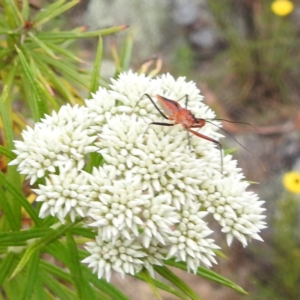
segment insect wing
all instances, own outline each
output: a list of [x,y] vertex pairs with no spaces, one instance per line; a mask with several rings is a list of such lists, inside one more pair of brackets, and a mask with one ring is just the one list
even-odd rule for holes
[[156,95],[156,96],[158,100],[159,104],[165,113],[170,116],[171,115],[178,112],[178,111],[182,109],[182,108],[179,103],[173,100],[168,99],[159,95]]

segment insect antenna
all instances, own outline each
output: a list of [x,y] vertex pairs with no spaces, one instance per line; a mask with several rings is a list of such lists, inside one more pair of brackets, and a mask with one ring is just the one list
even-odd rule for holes
[[[260,159],[256,156],[249,150],[244,146],[230,133],[226,130],[217,125],[212,122],[208,121],[209,120],[205,119],[206,122],[212,125],[213,125],[229,135],[234,141],[250,154],[259,162],[265,172],[266,170],[266,169],[264,165]],[[240,123],[248,125],[254,128],[256,128],[253,125],[243,122],[228,121],[228,122],[233,123]],[[226,121],[228,120],[220,119],[211,119],[214,120],[221,120]]]
[[[220,118],[216,119],[215,118],[213,119],[205,119],[205,121],[224,121],[230,123],[243,124],[249,126],[258,131],[259,131],[259,129],[251,124],[246,122],[236,121],[232,121]],[[222,129],[222,130],[226,131],[223,129]],[[213,125],[215,125],[214,123]]]

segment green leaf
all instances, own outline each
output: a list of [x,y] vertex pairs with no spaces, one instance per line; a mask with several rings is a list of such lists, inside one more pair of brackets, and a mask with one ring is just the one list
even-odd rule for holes
[[97,274],[92,274],[90,269],[85,266],[82,267],[83,271],[84,277],[86,277],[89,282],[91,283],[100,290],[102,291],[113,299],[124,300],[130,300],[130,298],[129,298],[125,295],[113,285],[102,279],[98,279],[96,275]]
[[115,79],[121,71],[122,73],[122,69],[120,59],[115,43],[111,43],[111,54],[114,61],[115,66],[116,70],[114,76]]
[[259,185],[260,183],[255,181],[245,180],[247,183],[251,184],[255,184]]
[[103,51],[103,44],[101,35],[100,34],[97,49],[96,56],[92,73],[91,82],[90,93],[94,93],[98,90],[99,86],[100,70],[102,57]]
[[41,10],[34,16],[33,21],[35,23],[42,20],[46,18],[53,13],[62,6],[65,2],[65,0],[58,0],[47,6],[49,7],[44,8]]
[[40,111],[43,118],[45,114],[49,114],[48,111],[47,99],[54,107],[58,106],[51,94],[51,89],[48,83],[48,82],[43,76],[38,66],[32,58],[30,61],[30,67],[35,75],[36,85],[37,90],[39,94],[41,101],[38,102]]
[[[9,68],[8,73],[3,72],[4,76],[3,77],[3,91],[2,96],[0,99],[0,112],[2,120],[4,127],[5,139],[4,143],[7,147],[7,151],[14,149],[13,137],[14,139],[13,124],[12,100],[13,98],[12,93],[13,93],[15,82],[15,78],[17,73],[18,67],[15,60],[11,62],[11,68]],[[5,195],[7,203],[10,205],[6,205],[7,213],[6,217],[7,217],[11,225],[18,224],[18,228],[20,226],[21,218],[21,205],[13,198],[11,194],[7,194],[9,195]],[[8,168],[6,174],[6,178],[7,182],[13,183],[16,189],[20,189],[21,187],[20,175],[17,173],[16,168]],[[12,223],[13,218],[16,220]],[[1,150],[5,150],[2,147]]]
[[67,249],[62,243],[60,240],[57,240],[50,244],[45,247],[45,252],[49,253],[51,255],[55,258],[67,265],[69,260],[68,255]]
[[218,250],[214,250],[214,253],[218,256],[222,258],[227,259],[227,257],[222,251]]
[[27,21],[28,19],[29,21],[29,5],[28,0],[22,0],[22,11],[21,11],[23,18],[23,20]]
[[39,61],[39,66],[42,72],[48,76],[55,89],[69,102],[73,104],[76,104],[76,102],[73,95],[69,92],[68,88],[63,83],[62,78],[58,75],[54,73],[48,65],[41,61]]
[[146,269],[143,269],[140,273],[139,271],[139,276],[148,284],[154,293],[156,297],[156,298],[161,300],[162,299],[160,294],[159,293],[159,292],[156,287],[156,285],[155,285],[153,280],[149,273]]
[[[0,205],[3,211],[3,217],[7,219],[9,223],[11,230],[16,231],[18,231],[20,226],[18,221],[17,223],[17,221],[15,213],[12,208],[10,203],[9,203],[5,194],[5,193],[1,187],[0,190]],[[2,233],[0,233],[0,243],[3,247],[4,246],[4,242],[1,237]],[[12,234],[11,231],[10,234]]]
[[130,64],[132,55],[133,43],[133,38],[131,34],[129,34],[126,39],[122,50],[120,63],[121,65],[122,71],[127,70],[130,68]]
[[242,294],[248,295],[246,294],[248,294],[244,289],[228,279],[222,276],[215,272],[210,270],[203,267],[199,267],[198,270],[197,275],[209,279],[209,280],[214,281],[218,283],[233,289]]
[[[221,284],[228,287],[233,289],[243,294],[247,294],[247,292],[239,286],[235,284],[235,283],[224,277],[213,271],[203,267],[199,267],[197,273],[197,275],[203,277],[219,284]],[[171,259],[169,260],[165,260],[164,262],[169,265],[186,271],[187,269],[185,263],[181,262],[175,262],[175,261]]]
[[13,135],[12,122],[10,118],[10,114],[8,114],[3,101],[2,97],[0,97],[0,113],[4,127],[5,139],[5,141],[7,145],[8,151],[14,149],[13,139]]
[[[40,272],[37,277],[36,277],[34,289],[33,294],[34,295],[36,300],[55,300],[54,296],[49,294],[49,292],[45,290],[45,288],[43,285],[41,276]],[[41,262],[40,260],[39,267]]]
[[55,67],[65,76],[63,77],[69,78],[73,80],[84,87],[84,88],[88,88],[89,86],[89,81],[84,79],[83,76],[78,76],[78,71],[70,64],[66,64],[66,62],[55,60],[49,57],[36,53],[35,58]]
[[89,160],[85,169],[90,174],[95,166],[95,168],[102,165],[104,161],[103,156],[98,153],[90,153],[89,156]]
[[1,154],[7,157],[12,160],[16,158],[18,156],[15,153],[8,149],[0,145],[0,154]]
[[36,15],[34,19],[34,26],[35,28],[45,23],[62,14],[66,11],[80,2],[79,0],[74,0],[72,1],[68,1],[68,3],[64,4],[62,4],[66,1],[57,1],[52,4],[45,9],[45,11],[41,12],[42,13]]
[[26,265],[31,257],[33,255],[38,251],[39,251],[45,247],[49,244],[57,240],[71,228],[77,224],[80,220],[79,221],[60,226],[57,230],[53,230],[48,234],[42,238],[36,241],[27,248],[20,261],[16,268],[11,276],[11,278],[15,277]]
[[[33,119],[39,119],[38,112],[37,104],[37,100],[31,87],[30,83],[27,78],[26,76],[23,76],[22,80],[22,85],[20,88],[22,89],[23,99],[26,103],[27,104],[30,111],[33,116]],[[22,73],[21,73],[22,75],[24,74]]]
[[41,109],[41,102],[42,102],[38,84],[37,83],[35,79],[36,78],[27,62],[25,57],[22,51],[16,46],[15,46],[22,66],[24,71],[25,77],[28,81],[32,90],[33,94],[32,100],[31,98],[27,100],[31,102],[32,114],[33,116],[35,121],[39,120],[43,117],[44,113]]
[[6,299],[13,300],[19,300],[20,298],[20,294],[24,288],[24,283],[25,272],[24,272],[12,280],[6,280],[1,287],[5,291]]
[[[109,35],[117,33],[124,30],[128,28],[128,25],[119,25],[121,26],[109,27],[111,28],[102,29],[98,31],[101,36]],[[94,36],[92,32],[87,32],[85,36],[85,37],[89,37],[90,36],[91,38],[91,34]]]
[[66,300],[72,300],[76,299],[75,294],[74,292],[69,289],[62,283],[61,283],[54,278],[53,278],[46,273],[45,272],[41,272],[40,277],[41,277],[43,282],[46,286],[53,294],[57,296],[56,300],[57,299]]
[[169,281],[176,287],[191,298],[191,299],[195,300],[199,300],[201,299],[186,283],[177,276],[170,270],[167,267],[163,266],[154,266],[155,271],[163,277]]
[[[82,265],[82,269],[83,271],[84,277],[87,277],[89,281],[90,282],[100,290],[111,297],[112,299],[129,300],[129,298],[125,295],[113,285],[107,282],[106,280],[102,279],[98,279],[97,274],[93,274],[91,269],[87,267],[84,265]],[[88,256],[91,253],[89,253],[85,250],[79,249],[79,256],[81,260]]]
[[30,259],[29,263],[27,265],[27,269],[26,276],[23,293],[21,293],[20,298],[22,300],[30,300],[32,295],[33,290],[35,285],[36,279],[38,273],[38,269],[40,257],[40,253],[38,252],[36,252]]
[[32,229],[15,232],[2,232],[0,233],[0,237],[1,245],[13,246],[15,243],[26,242],[29,240],[43,237],[48,234],[52,234],[50,233],[54,230],[50,228],[30,228]]
[[50,274],[54,276],[63,281],[67,281],[68,283],[72,283],[72,279],[70,273],[65,271],[58,267],[44,260],[42,260],[41,259],[40,264],[41,269]]
[[[0,29],[0,33],[3,34],[7,35],[7,38],[14,37],[21,38],[22,35],[20,30],[21,28],[21,27],[16,30],[11,30],[13,29],[9,28],[3,27],[5,28]],[[10,50],[13,45],[11,43],[7,43]]]
[[36,36],[41,40],[60,40],[64,41],[70,39],[88,38],[93,37],[97,37],[100,35],[102,36],[107,35],[114,34],[123,30],[127,28],[127,26],[125,25],[119,25],[121,26],[117,26],[99,30],[95,31],[84,32],[72,31],[67,31],[49,32],[45,32],[37,33]]
[[[83,265],[81,266],[84,278],[85,278],[96,287],[101,291],[110,296],[112,298],[107,298],[103,294],[101,299],[105,300],[106,299],[131,300],[126,296],[113,285],[109,283],[102,279],[98,279],[96,274],[92,274],[92,270]],[[57,240],[54,244],[48,245],[46,249],[48,253],[65,264],[68,265],[68,258],[66,255],[65,247],[59,242]],[[87,256],[88,252],[84,250],[79,249],[78,251],[80,259],[81,260]]]
[[6,16],[6,19],[9,24],[11,28],[15,28],[15,29],[21,26],[22,26],[23,21],[22,16],[16,5],[16,3],[15,1],[7,0],[2,0],[1,3],[3,7],[4,11],[4,16]]
[[31,32],[28,33],[28,34],[31,38],[40,48],[44,50],[45,54],[46,54],[51,57],[55,59],[59,59],[54,53],[47,45],[44,41],[42,41],[38,38]]
[[50,48],[61,54],[62,54],[66,57],[70,58],[70,59],[80,63],[85,63],[84,61],[75,55],[70,51],[62,47],[50,42],[46,42],[45,40],[45,44]]
[[228,148],[230,149],[225,149],[224,152],[224,156],[228,154],[231,154],[236,152],[237,150],[237,148]]
[[4,77],[4,81],[2,95],[2,99],[5,104],[8,105],[9,111],[9,112],[12,110],[11,105],[12,95],[12,91],[14,84],[14,82],[18,66],[14,60],[10,65],[10,67],[7,76]]
[[[60,280],[68,282],[68,283],[72,283],[72,279],[70,273],[62,270],[62,269],[58,267],[43,260],[41,260],[40,265],[42,269],[43,270],[48,273],[56,277]],[[106,299],[111,300],[111,298],[104,296],[106,295],[101,294],[101,297],[95,298],[92,296],[92,292],[93,294],[95,293],[95,289],[92,289],[90,285],[88,284],[89,291],[88,292],[88,298],[86,299],[101,299],[105,300]]]
[[14,187],[11,183],[7,181],[3,173],[1,171],[0,174],[0,183],[13,197],[14,195],[15,200],[19,202],[24,208],[30,216],[34,223],[39,227],[42,225],[41,221],[38,217],[37,213],[32,206],[20,191]]
[[81,226],[76,226],[69,231],[74,235],[82,236],[89,239],[95,239],[96,234],[92,228],[84,228]]
[[11,252],[10,252],[5,255],[5,256],[2,260],[0,264],[0,286],[2,286],[5,279],[8,278],[12,271],[12,269],[14,261],[16,258],[15,254]]
[[[56,277],[60,280],[67,281],[68,283],[72,283],[71,277],[69,273],[66,272],[61,270],[61,268],[59,268],[48,263],[47,264],[46,268],[42,267],[47,273],[51,274]],[[89,300],[92,299],[111,300],[113,299],[109,297],[104,294],[100,291],[97,290],[89,284],[88,298],[85,298]],[[94,295],[95,294],[98,296],[94,297]],[[52,269],[55,268],[55,270]],[[41,263],[42,264],[43,260]],[[63,275],[61,274],[64,273]]]
[[[10,48],[5,49],[1,49],[0,56],[1,60],[2,58],[2,62],[5,66],[7,64],[7,60],[4,59],[5,57],[10,55],[10,54],[14,52],[14,49],[9,47]],[[8,32],[1,32],[1,31],[0,29],[0,34],[5,34]]]
[[79,299],[83,299],[81,300],[87,299],[87,297],[84,292],[84,286],[86,282],[85,281],[82,275],[77,246],[71,233],[67,232],[66,234],[67,240],[67,248],[69,253],[70,262],[68,265],[68,267],[71,273],[71,276],[73,280],[73,284],[75,288],[78,300]]
[[[158,288],[174,295],[178,297],[179,298],[186,300],[189,298],[181,292],[172,287],[171,286],[164,283],[156,279],[152,278],[152,280],[156,287],[158,287]],[[138,274],[137,273],[134,277],[138,278],[140,280],[145,281],[143,277]]]

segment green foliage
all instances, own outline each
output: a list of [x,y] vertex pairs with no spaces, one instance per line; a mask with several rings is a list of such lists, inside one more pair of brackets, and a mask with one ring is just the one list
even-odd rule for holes
[[272,244],[267,253],[265,253],[266,259],[264,265],[268,270],[266,275],[262,269],[262,274],[259,275],[260,283],[258,284],[259,294],[265,296],[265,299],[272,299],[276,300],[287,299],[300,299],[300,293],[299,287],[300,277],[300,251],[299,220],[299,197],[287,193],[284,198],[278,203],[277,211],[272,228],[273,228],[274,234]]
[[[56,110],[66,101],[73,104],[82,102],[81,92],[96,91],[99,84],[99,71],[102,53],[102,36],[118,32],[126,28],[126,26],[120,26],[89,32],[85,32],[82,27],[67,31],[62,31],[56,27],[56,23],[53,19],[72,7],[80,1],[56,1],[45,8],[37,12],[31,9],[28,1],[21,1],[2,0],[0,4],[0,52],[1,64],[0,80],[3,88],[0,97],[0,127],[2,139],[0,149],[0,160],[1,164],[0,181],[0,208],[3,213],[0,220],[0,283],[2,291],[8,299],[52,299],[56,296],[60,299],[101,299],[110,299],[109,295],[113,293],[106,288],[95,284],[95,288],[90,287],[90,282],[98,280],[96,276],[91,274],[90,270],[80,264],[75,236],[79,233],[76,229],[76,223],[70,223],[54,229],[49,228],[54,223],[48,219],[41,220],[38,216],[38,210],[32,206],[28,200],[33,195],[31,191],[22,191],[23,177],[18,174],[14,167],[6,167],[8,161],[14,159],[13,147],[13,140],[26,125],[26,119],[32,118],[37,121],[52,110]],[[99,37],[99,42],[93,74],[81,72],[79,62],[83,61],[67,48],[76,40],[91,37]],[[59,261],[63,262],[71,273],[66,273],[42,259],[42,254],[48,252]],[[94,238],[94,233],[88,229],[81,233],[89,238]],[[25,218],[29,218],[30,222],[29,228],[24,231]],[[118,291],[119,299],[126,299],[125,295]],[[13,110],[14,105],[21,107],[21,111]],[[59,240],[66,241],[66,245],[60,244]],[[68,288],[66,282],[75,288]]]
[[[237,84],[235,92],[235,98],[241,99],[246,103],[264,96],[268,96],[277,95],[276,99],[289,100],[286,91],[286,86],[292,81],[297,78],[299,74],[297,66],[300,58],[298,53],[300,46],[294,24],[292,19],[288,17],[284,18],[275,15],[271,10],[271,0],[263,1],[259,3],[243,1],[238,2],[231,0],[220,1],[216,0],[210,0],[209,3],[217,24],[228,45],[228,49],[218,57],[227,64],[228,71]],[[251,90],[256,92],[255,96],[249,97]]]
[[85,32],[83,27],[76,28],[70,31],[59,31],[51,21],[56,17],[79,2],[77,1],[56,1],[45,9],[32,16],[28,15],[30,11],[28,2],[24,1],[22,7],[18,7],[15,1],[2,1],[2,5],[3,9],[1,18],[0,31],[2,34],[0,42],[1,71],[0,78],[5,85],[5,93],[3,93],[3,102],[6,103],[13,99],[27,99],[31,114],[36,122],[46,113],[57,108],[66,101],[73,104],[82,102],[78,88],[88,91],[90,87],[89,74],[84,74],[80,69],[78,64],[81,60],[71,51],[67,47],[77,39],[81,38],[96,37],[111,34],[123,30],[127,26],[120,26],[89,32]]
[[178,48],[176,53],[175,55],[176,59],[176,63],[174,67],[176,73],[181,74],[185,74],[189,75],[193,66],[195,57],[193,56],[195,56],[191,48],[187,45],[182,45],[182,46]]

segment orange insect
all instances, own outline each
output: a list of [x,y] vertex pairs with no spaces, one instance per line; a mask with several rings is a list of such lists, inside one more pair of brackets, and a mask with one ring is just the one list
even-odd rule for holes
[[[214,143],[217,145],[220,151],[221,161],[221,174],[223,174],[223,161],[222,144],[218,141],[210,137],[191,129],[192,128],[202,128],[207,123],[214,125],[228,134],[244,149],[249,153],[259,162],[265,172],[266,170],[264,165],[259,158],[258,158],[251,152],[247,149],[239,142],[228,132],[217,125],[207,120],[208,119],[197,118],[193,115],[191,111],[187,109],[188,99],[188,95],[183,96],[186,98],[185,105],[186,108],[181,107],[181,105],[177,102],[159,95],[156,95],[158,101],[163,110],[163,112],[154,101],[149,94],[144,94],[140,100],[138,101],[136,105],[141,101],[144,96],[148,98],[163,118],[174,122],[175,123],[153,122],[148,125],[174,126],[174,125],[180,124],[189,132],[199,137]],[[237,123],[247,125],[251,127],[256,130],[259,130],[251,124],[245,122],[231,121],[223,119],[213,119],[219,121],[225,121],[231,123]],[[189,135],[188,137],[189,148],[190,146]]]
[[[223,163],[222,146],[220,142],[210,137],[191,129],[192,128],[202,128],[206,124],[207,120],[200,118],[196,118],[191,112],[191,111],[186,108],[181,107],[181,105],[177,102],[159,95],[156,95],[158,101],[163,110],[163,112],[148,94],[143,94],[150,100],[162,117],[166,119],[175,122],[173,123],[153,122],[148,125],[172,126],[180,124],[189,132],[199,137],[207,140],[216,144],[220,150],[221,158],[221,173],[223,173]],[[187,108],[188,100],[188,96],[186,95],[186,100],[185,105]],[[137,104],[142,100],[141,98]],[[167,114],[165,116],[164,112]],[[190,139],[189,142],[190,147]]]

